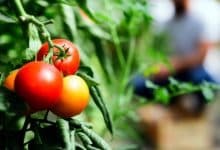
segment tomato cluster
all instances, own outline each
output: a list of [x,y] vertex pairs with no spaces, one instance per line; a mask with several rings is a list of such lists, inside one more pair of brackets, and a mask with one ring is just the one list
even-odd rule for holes
[[89,89],[85,81],[80,77],[76,75],[73,75],[78,69],[80,63],[80,59],[78,50],[76,46],[72,43],[64,39],[56,39],[52,42],[64,49],[53,48],[53,57],[52,55],[53,65],[49,64],[43,61],[43,60],[47,55],[49,51],[48,43],[43,44],[39,51],[37,55],[37,61],[30,62],[24,65],[19,69],[12,71],[7,77],[4,82],[4,86],[10,90],[15,91],[28,105],[33,112],[46,109],[50,110],[55,114],[61,117],[71,117],[76,115],[80,113],[84,110],[87,105],[89,101]]

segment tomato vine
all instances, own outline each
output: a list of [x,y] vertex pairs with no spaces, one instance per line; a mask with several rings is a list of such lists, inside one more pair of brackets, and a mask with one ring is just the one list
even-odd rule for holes
[[[99,135],[92,131],[92,126],[87,123],[71,118],[64,118],[53,115],[49,110],[40,111],[36,110],[30,110],[20,96],[16,95],[18,90],[11,91],[2,86],[0,88],[0,99],[1,103],[6,105],[0,109],[0,115],[4,117],[0,121],[0,125],[3,123],[3,126],[0,126],[0,144],[0,148],[7,149],[28,149],[32,150],[37,149],[66,149],[71,150],[76,148],[83,149],[102,149],[111,150],[109,144],[105,141]],[[67,50],[62,46],[58,44],[54,43],[48,30],[45,26],[55,22],[52,20],[41,21],[33,15],[28,14],[25,10],[21,0],[13,0],[13,4],[16,9],[16,14],[21,26],[29,26],[28,32],[29,32],[29,48],[27,51],[34,50],[34,56],[37,57],[36,53],[39,48],[41,41],[40,37],[46,40],[49,46],[49,51],[47,55],[44,60],[51,63],[52,57],[56,53],[54,53],[53,49],[56,48],[60,51],[63,57],[64,53],[68,55],[68,48]],[[105,123],[111,134],[113,134],[113,129],[110,115],[104,102],[102,97],[100,91],[98,91],[98,85],[91,74],[87,74],[89,69],[89,72],[93,74],[92,70],[88,67],[83,66],[84,69],[79,68],[78,73],[86,82],[89,88],[92,87],[96,89],[96,91],[91,91],[93,96],[92,97],[95,103],[101,111]],[[18,124],[17,128],[12,130],[7,127],[7,122],[8,117],[12,118],[17,118],[17,121],[21,120]],[[0,81],[1,85],[5,78],[4,74],[0,73]],[[33,57],[29,57],[28,61],[33,61]],[[10,137],[13,144],[9,142]],[[34,99],[34,97],[29,97],[29,99]],[[56,134],[54,137],[51,133]],[[28,81],[30,83],[34,81]],[[98,104],[102,104],[101,106]]]

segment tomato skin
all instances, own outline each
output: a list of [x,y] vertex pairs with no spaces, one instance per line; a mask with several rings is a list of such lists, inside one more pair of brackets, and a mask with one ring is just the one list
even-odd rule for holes
[[51,110],[54,114],[58,115],[58,116],[66,118],[75,116],[75,115],[79,114],[85,109],[89,102],[89,96],[90,98],[89,89],[86,83],[81,77],[74,75],[70,75],[63,78],[63,88],[61,96],[59,101],[58,102]]
[[19,70],[20,69],[16,69],[16,70],[11,71],[7,77],[6,78],[4,82],[4,87],[5,87],[10,90],[13,91],[14,91],[14,86],[15,78]]
[[32,109],[37,110],[49,109],[50,108],[56,103],[57,103],[61,94],[62,90],[62,76],[60,72],[52,65],[42,62],[37,61],[39,62],[31,62],[24,65],[19,71],[15,79],[15,90],[16,92]]
[[[57,56],[54,55],[52,58],[54,64],[57,69],[61,71],[64,75],[70,75],[75,73],[78,69],[80,62],[80,58],[79,53],[77,48],[74,44],[69,41],[65,39],[56,39],[52,40],[55,45],[58,45],[64,47],[64,49],[68,49],[67,55],[68,55],[67,57],[61,60],[62,59],[57,59]],[[44,43],[41,47],[37,55],[37,60],[43,60],[43,59],[48,53],[49,47],[48,43]],[[59,49],[57,48],[53,48],[54,53],[59,52]]]

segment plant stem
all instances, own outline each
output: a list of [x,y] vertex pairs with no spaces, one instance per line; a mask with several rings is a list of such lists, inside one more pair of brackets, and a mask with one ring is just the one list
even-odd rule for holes
[[118,35],[117,30],[115,26],[112,26],[111,29],[111,33],[113,41],[116,47],[116,52],[119,60],[120,66],[122,69],[123,67],[124,65],[125,67],[125,60],[123,56],[122,49],[120,44],[120,40]]
[[23,6],[21,0],[14,0],[15,5],[20,16],[26,16],[27,15],[26,11],[25,11]]
[[31,118],[31,121],[34,122],[45,123],[54,125],[56,123],[48,120],[43,119]]
[[20,146],[23,146],[21,148],[23,149],[24,140],[25,136],[26,130],[30,122],[30,118],[31,119],[29,115],[25,118],[25,121],[23,127],[21,131],[21,134],[19,140],[21,140],[21,142]]
[[49,110],[47,110],[44,117],[44,120],[48,120],[47,119],[49,113]]
[[135,39],[136,38],[132,37],[130,39],[129,45],[128,60],[126,64],[127,64],[125,67],[124,78],[123,76],[124,81],[122,82],[124,86],[125,84],[125,87],[127,83],[126,82],[128,81],[128,77],[130,77],[129,74],[131,71],[132,63],[134,59],[135,45]]

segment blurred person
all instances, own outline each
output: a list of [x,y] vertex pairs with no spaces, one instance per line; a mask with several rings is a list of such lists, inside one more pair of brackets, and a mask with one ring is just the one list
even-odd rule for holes
[[[172,73],[165,64],[158,64],[159,72],[152,76],[151,80],[157,84],[164,85],[168,84],[168,77],[171,76],[180,81],[191,82],[195,84],[198,84],[204,81],[214,82],[210,75],[204,70],[203,63],[210,45],[209,41],[205,38],[204,34],[204,30],[203,23],[197,18],[190,13],[190,0],[172,0],[174,5],[175,11],[174,17],[170,21],[166,23],[164,30],[168,37],[170,46],[172,51],[169,57],[169,61],[173,69]],[[143,76],[136,76],[132,82],[134,86],[135,93],[138,95],[143,96],[148,98],[152,98],[152,93],[153,93],[152,89],[146,88],[145,81],[149,80]],[[201,111],[204,107],[205,102],[203,97],[201,93],[194,94],[196,100],[185,101],[181,101],[177,99],[170,101],[176,103],[185,103],[182,105],[188,105],[185,107],[189,107],[190,111]]]

